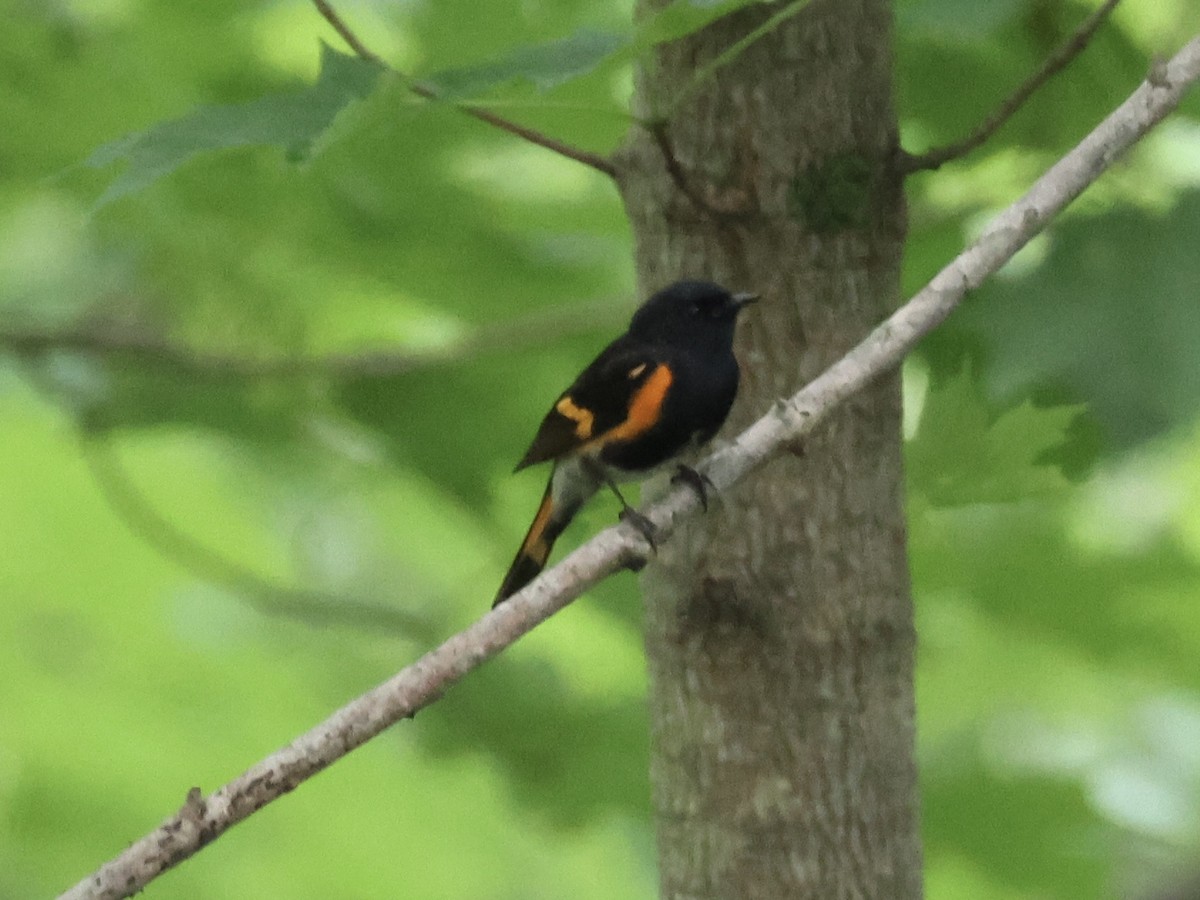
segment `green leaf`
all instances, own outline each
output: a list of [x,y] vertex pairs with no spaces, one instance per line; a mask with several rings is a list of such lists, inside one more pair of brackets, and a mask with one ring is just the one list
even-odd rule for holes
[[638,23],[634,46],[642,51],[656,44],[677,40],[702,28],[716,20],[753,4],[766,2],[766,0],[676,0]]
[[[1063,660],[1074,658],[1113,669],[1128,664],[1144,676],[1180,681],[1195,679],[1196,635],[1200,635],[1200,610],[1194,602],[1195,585],[1200,579],[1200,562],[1167,526],[1150,538],[1105,549],[1080,538],[1081,492],[1073,487],[1049,498],[1018,503],[919,511],[909,516],[910,564],[917,597],[941,597],[946,604],[968,605],[986,618],[979,634],[1008,631],[1052,648],[1051,655]],[[996,688],[1030,702],[1032,685],[1015,683],[1013,674],[992,673],[1000,679]],[[1092,517],[1093,530],[1112,538],[1124,526],[1111,521],[1123,512]],[[956,651],[963,650],[961,625],[948,626]],[[996,698],[974,695],[982,710],[995,708]],[[1031,661],[1010,664],[1037,672],[1048,663]],[[995,652],[997,644],[979,650],[983,658]],[[1119,510],[1121,501],[1108,496],[1112,509]],[[1143,504],[1147,500],[1139,494],[1133,502]],[[1062,691],[1063,684],[1045,687]]]
[[479,95],[496,86],[519,80],[528,81],[541,91],[548,90],[571,79],[592,71],[604,60],[629,44],[628,36],[589,29],[582,29],[569,37],[543,44],[519,47],[506,56],[495,61],[477,66],[447,70],[435,74],[426,79],[426,83],[437,91],[439,98],[452,100]]
[[1068,484],[1058,467],[1045,464],[1047,454],[1064,443],[1067,429],[1081,413],[1082,406],[1039,408],[1027,401],[992,421],[985,401],[975,380],[965,368],[961,373],[932,391],[927,399],[917,433],[907,446],[906,457],[912,487],[936,506],[960,506],[969,504],[1007,502],[1060,490]]
[[641,53],[658,44],[680,39],[733,12],[767,0],[676,0],[640,22],[632,35],[584,28],[565,38],[541,44],[518,47],[503,57],[481,65],[443,70],[428,77],[423,82],[436,90],[440,99],[457,100],[480,95],[496,87],[516,81],[526,81],[540,91],[545,91],[593,71],[604,62],[622,56]]
[[1183,194],[1175,207],[1164,215],[1120,208],[1099,216],[1069,219],[1050,234],[1050,249],[1042,265],[1018,277],[991,279],[927,346],[936,354],[952,354],[966,342],[986,348],[986,363],[981,370],[988,395],[1001,401],[1038,391],[1057,398],[1085,402],[1094,414],[1110,448],[1126,448],[1193,419],[1200,408],[1200,384],[1195,361],[1200,358],[1200,323],[1196,303],[1196,286],[1200,281],[1200,258],[1196,253],[1196,234],[1200,232],[1200,190]]
[[95,205],[99,208],[138,190],[171,173],[200,153],[257,145],[277,145],[285,148],[293,159],[307,158],[314,144],[348,105],[369,95],[384,68],[381,64],[345,55],[323,45],[320,75],[315,84],[302,90],[267,95],[245,104],[198,108],[182,118],[167,121],[101,146],[85,161],[91,168],[101,168],[121,161],[127,166],[105,190]]

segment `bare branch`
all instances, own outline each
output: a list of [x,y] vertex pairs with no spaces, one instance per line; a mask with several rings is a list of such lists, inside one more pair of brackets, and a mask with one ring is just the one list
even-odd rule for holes
[[984,144],[1019,110],[1030,97],[1085,49],[1100,26],[1120,0],[1108,0],[1085,19],[1065,42],[1058,47],[1029,78],[1018,87],[998,108],[963,139],[919,155],[911,155],[901,150],[897,159],[897,169],[902,174],[909,174],[917,171],[934,170],[948,162],[966,155]]
[[[182,810],[61,896],[69,900],[128,897],[239,822],[393,724],[433,702],[471,670],[481,665],[604,577],[643,560],[648,549],[639,533],[624,524],[602,531],[516,595],[390,679],[350,703],[325,721],[204,799],[190,798]],[[1078,145],[1033,184],[1027,193],[993,220],[975,242],[943,269],[929,284],[846,355],[793,397],[778,404],[725,448],[710,457],[703,469],[717,491],[725,490],[815,429],[841,402],[899,364],[921,338],[943,321],[969,292],[997,270],[1131,146],[1178,104],[1187,87],[1200,77],[1200,40],[1197,36]],[[644,511],[665,539],[681,517],[697,513],[701,504],[694,490],[679,488]]]
[[[616,166],[604,156],[580,149],[533,129],[504,118],[483,107],[463,103],[457,107],[478,120],[567,158],[583,164],[611,177],[616,177]],[[326,0],[312,0],[318,11],[357,55],[362,59],[383,64],[381,58],[367,47]],[[408,88],[415,94],[423,98],[436,101],[441,99],[438,91],[428,84],[412,83]]]

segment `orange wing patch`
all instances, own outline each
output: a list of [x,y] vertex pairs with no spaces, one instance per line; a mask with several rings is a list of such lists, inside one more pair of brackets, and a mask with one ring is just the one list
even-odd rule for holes
[[632,397],[626,418],[621,423],[603,434],[589,445],[606,444],[612,441],[630,440],[643,434],[656,425],[660,419],[663,405],[669,389],[673,381],[673,373],[667,365],[660,363]]
[[564,396],[556,405],[555,410],[565,417],[575,422],[574,434],[581,440],[586,440],[591,437],[594,424],[594,415],[590,410],[577,406],[570,396]]

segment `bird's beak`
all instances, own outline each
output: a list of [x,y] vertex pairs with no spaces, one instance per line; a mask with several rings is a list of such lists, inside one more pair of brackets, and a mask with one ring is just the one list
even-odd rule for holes
[[760,295],[753,293],[738,293],[731,296],[735,306],[739,310],[760,300]]

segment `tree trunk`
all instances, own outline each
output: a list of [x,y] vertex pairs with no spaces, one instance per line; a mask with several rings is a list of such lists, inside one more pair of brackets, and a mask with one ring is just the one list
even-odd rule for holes
[[[921,896],[913,717],[913,624],[905,550],[899,378],[891,376],[851,403],[794,455],[770,465],[666,545],[644,575],[653,749],[652,773],[663,898],[789,898],[910,900]],[[635,235],[638,273],[643,295],[678,277],[708,277],[736,290],[758,290],[765,299],[745,316],[737,347],[744,380],[727,432],[739,430],[780,396],[789,395],[857,342],[896,303],[904,228],[902,185],[887,164],[897,140],[891,88],[891,9],[886,0],[815,0],[702,83],[694,83],[697,71],[784,7],[755,4],[661,50],[637,83],[638,112],[649,120],[665,115],[668,153],[650,129],[639,129],[619,156],[621,188]],[[642,0],[640,14],[662,5],[662,0]]]

